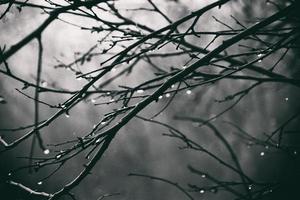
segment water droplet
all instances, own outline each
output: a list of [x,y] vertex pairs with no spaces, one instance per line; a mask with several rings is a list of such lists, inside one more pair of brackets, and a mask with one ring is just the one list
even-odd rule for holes
[[287,97],[286,96],[285,101],[288,101],[290,99]]
[[260,53],[256,56],[261,57],[263,55]]
[[252,189],[252,185],[249,185],[248,188],[250,191]]
[[260,156],[264,156],[265,154],[265,152],[261,152],[260,155]]
[[188,67],[186,66],[182,66],[183,69],[186,69]]
[[48,149],[46,149],[42,152],[46,155],[48,155],[50,152],[50,150]]
[[67,118],[71,117],[70,116],[70,115],[66,113],[65,116]]
[[96,140],[96,144],[100,143],[101,142],[101,138],[100,138]]
[[8,176],[11,176],[13,174],[10,172],[9,171]]
[[165,98],[168,98],[172,95],[169,93],[168,92],[165,96],[167,97]]
[[296,150],[293,152],[295,156],[296,154],[297,156],[297,151]]
[[95,99],[91,99],[91,102],[94,103],[97,101]]
[[40,181],[36,184],[41,185],[44,183],[41,181]]
[[41,81],[42,88],[43,87],[47,87],[47,85],[48,85],[46,81]]
[[202,178],[206,178],[206,174],[202,174],[201,176]]
[[136,93],[140,94],[144,93],[144,90],[140,89],[136,91],[138,92]]
[[258,63],[261,63],[262,62],[261,58],[259,61],[258,59]]
[[101,121],[101,125],[104,125],[108,122],[103,121],[102,123]]
[[163,97],[161,94],[158,98],[158,99],[162,99]]
[[199,191],[201,194],[205,193],[205,191],[206,190],[202,189]]
[[56,159],[60,159],[62,156],[63,155],[60,154],[56,155]]
[[7,103],[5,99],[4,98],[0,96],[0,103],[2,104],[6,104]]
[[265,149],[269,149],[269,146],[267,145],[265,145]]
[[175,87],[174,83],[172,86],[171,84],[171,88],[174,88]]
[[193,92],[191,90],[187,90],[186,93],[187,94],[189,95]]
[[107,92],[106,95],[110,95],[111,93],[112,92]]

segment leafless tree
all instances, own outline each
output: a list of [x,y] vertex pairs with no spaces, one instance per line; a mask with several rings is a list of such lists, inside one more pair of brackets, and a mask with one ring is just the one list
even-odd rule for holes
[[[118,137],[120,132],[132,122],[149,124],[162,130],[164,137],[179,145],[180,152],[192,152],[193,162],[183,164],[190,178],[183,180],[135,171],[129,171],[128,181],[142,177],[145,182],[152,181],[164,184],[182,194],[181,199],[198,199],[205,194],[207,199],[273,199],[285,197],[287,193],[296,195],[299,184],[298,146],[299,132],[297,124],[300,112],[297,104],[300,81],[298,77],[300,20],[299,15],[299,1],[293,0],[240,1],[222,0],[202,2],[200,7],[189,7],[182,1],[171,1],[148,0],[139,2],[107,0],[55,0],[34,1],[2,0],[0,4],[2,25],[7,27],[22,26],[13,20],[30,11],[40,18],[38,25],[19,39],[13,39],[13,44],[1,40],[0,59],[1,82],[11,80],[20,98],[28,100],[32,103],[33,122],[29,124],[14,123],[15,127],[9,127],[1,123],[0,156],[7,161],[26,160],[26,164],[16,166],[4,175],[1,188],[10,191],[17,197],[7,197],[17,199],[79,199],[73,192],[89,179],[89,175],[101,166],[105,155]],[[47,52],[48,29],[57,22],[72,26],[98,39],[88,50],[61,53],[74,55],[74,60],[65,60]],[[91,105],[105,112],[93,126],[77,135],[68,135],[61,141],[52,143],[45,139],[47,135],[41,133],[46,130],[53,131],[61,128],[56,124],[63,118],[72,117],[72,111],[83,103]],[[46,187],[38,191],[35,186],[43,184],[57,175],[64,166],[81,157],[80,172],[66,184],[60,186],[58,190],[49,192]],[[260,163],[260,158],[273,154],[268,160],[269,165],[279,163],[285,167],[275,176],[267,176],[265,180],[260,173],[254,172],[255,164],[248,165],[246,156],[242,155],[243,147],[255,149],[257,157],[251,161]],[[272,100],[272,113],[277,121],[260,132],[249,132],[249,126],[261,126],[250,119],[251,112],[259,113],[261,124],[272,124],[272,119],[263,110],[271,102],[263,101],[260,97],[279,93],[288,94],[280,99],[284,103],[291,103],[285,111],[277,100]],[[33,45],[36,52],[31,53],[36,60],[35,71],[29,72],[32,76],[19,75],[15,60],[21,63],[24,58],[19,54]],[[66,74],[66,79],[81,80],[81,84],[75,84],[71,87],[60,84],[55,74],[47,74],[48,80],[44,78],[46,63],[51,59],[57,63],[51,66],[57,73]],[[4,94],[5,88],[1,88],[0,105],[1,120],[8,116],[4,108],[10,104],[9,98]],[[17,179],[14,174],[30,174],[39,178],[36,185],[28,185]],[[112,198],[121,199],[126,198],[116,185],[115,190],[108,193],[100,194],[98,199]],[[196,166],[197,161],[206,162],[200,155],[205,157],[216,166],[216,170],[203,169]],[[7,155],[22,149],[26,155],[7,159]],[[201,97],[209,90],[214,92],[216,96]],[[167,120],[162,120],[162,114],[172,112]],[[187,105],[186,98],[193,98],[192,106]],[[168,5],[173,5],[177,10],[172,12],[168,10]],[[253,15],[258,7],[264,13]],[[193,112],[183,112],[187,106]],[[219,177],[224,172],[229,175],[225,177]],[[258,105],[254,110],[250,103]],[[274,171],[271,165],[267,170]],[[45,168],[48,174],[42,173]],[[212,108],[206,109],[207,104]],[[90,39],[83,37],[83,41]],[[188,126],[193,128],[182,128]]]

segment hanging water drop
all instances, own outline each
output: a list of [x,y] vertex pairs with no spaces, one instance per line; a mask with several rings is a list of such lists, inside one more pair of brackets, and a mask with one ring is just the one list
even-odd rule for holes
[[71,117],[70,116],[70,115],[66,113],[65,116],[67,118]]
[[261,57],[263,55],[260,53],[256,56]]
[[175,87],[174,83],[172,86],[171,84],[171,88],[174,88]]
[[158,99],[162,99],[163,97],[161,94],[158,98]]
[[286,96],[285,101],[288,101],[290,99],[287,97]]
[[107,123],[107,122],[104,121],[99,124],[104,125]]
[[169,93],[168,92],[165,96],[167,97],[165,98],[168,98],[172,95]]
[[261,152],[260,155],[260,156],[264,156],[265,154],[265,152]]
[[57,154],[59,155],[55,155],[57,156],[54,158],[59,159],[63,156],[61,154]]
[[42,152],[46,155],[48,155],[50,152],[50,150],[48,149],[46,149]]
[[9,171],[8,176],[11,176],[13,174],[10,172]]
[[262,62],[261,58],[259,61],[258,59],[258,63],[261,63]]
[[41,185],[44,183],[41,181],[40,181],[36,184]]
[[201,194],[205,193],[205,191],[206,190],[202,189],[199,191]]
[[191,90],[187,90],[186,93],[187,94],[189,95],[193,92]]
[[201,176],[202,178],[206,178],[206,174],[202,174]]
[[136,93],[140,94],[144,93],[144,90],[140,89],[136,91],[138,92]]
[[250,191],[252,189],[252,185],[249,185],[248,188]]
[[48,85],[46,81],[41,81],[42,88],[43,87],[47,87],[47,85]]

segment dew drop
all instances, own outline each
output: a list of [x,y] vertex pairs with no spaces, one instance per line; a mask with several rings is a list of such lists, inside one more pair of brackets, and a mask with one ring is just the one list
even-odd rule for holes
[[140,94],[144,93],[144,90],[141,89],[136,91],[138,92],[136,93]]
[[167,99],[168,98],[171,96],[170,93],[168,93],[165,95]]
[[296,154],[297,156],[297,151],[296,150],[293,152],[295,156]]
[[252,189],[252,185],[249,185],[248,188],[250,191]]
[[50,150],[48,149],[46,149],[42,152],[46,155],[48,155],[50,152]]
[[163,97],[161,94],[158,98],[158,99],[162,99]]
[[99,124],[104,125],[108,122],[103,121],[105,122],[102,122]]
[[62,156],[63,155],[60,154],[56,155],[56,159],[60,159]]
[[13,174],[10,172],[9,171],[8,176],[11,176]]
[[262,54],[260,53],[256,56],[261,57],[262,57]]
[[285,101],[288,101],[290,99],[287,97],[286,96]]
[[95,99],[91,99],[91,102],[94,103],[97,101]]
[[171,88],[174,88],[175,87],[174,83],[172,86],[171,84]]
[[65,117],[68,118],[71,116],[69,114],[65,114]]
[[201,176],[202,178],[206,178],[206,174],[202,174]]
[[258,59],[258,63],[261,63],[262,62],[261,58],[259,61]]
[[260,156],[264,156],[265,154],[265,152],[261,152],[260,155]]
[[199,191],[201,194],[205,193],[205,191],[206,190],[202,189]]
[[41,185],[44,183],[41,181],[40,181],[36,184]]
[[193,92],[191,90],[187,90],[186,93],[187,94],[189,95]]
[[188,68],[186,66],[182,66],[183,70],[184,69]]

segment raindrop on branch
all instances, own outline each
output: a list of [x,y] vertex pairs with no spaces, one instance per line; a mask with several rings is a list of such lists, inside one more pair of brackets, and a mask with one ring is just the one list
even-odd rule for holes
[[252,185],[249,185],[248,188],[250,191],[252,189]]
[[165,98],[168,98],[172,95],[169,93],[168,92],[165,96],[167,97]]
[[7,103],[5,99],[1,96],[0,97],[0,104],[6,104]]
[[199,192],[202,194],[206,193],[205,192],[204,188],[203,190],[202,188]]
[[138,92],[136,93],[140,94],[144,93],[144,90],[141,89],[136,91]]
[[287,97],[286,96],[285,101],[288,101],[290,99]]
[[43,87],[47,87],[47,85],[48,85],[46,81],[41,81],[41,86]]
[[262,54],[260,52],[257,56],[260,58],[261,56],[262,58]]
[[65,116],[67,118],[71,117],[70,116],[70,115],[66,113]]
[[46,155],[48,155],[50,152],[50,150],[48,149],[46,149],[42,152]]
[[191,90],[187,90],[186,93],[187,94],[189,95],[193,92]]
[[41,181],[40,181],[36,184],[41,185],[44,183]]
[[158,99],[162,99],[163,97],[161,94],[158,98]]

